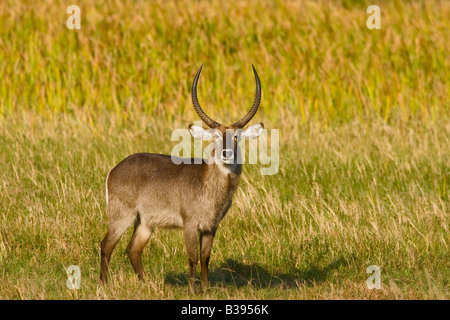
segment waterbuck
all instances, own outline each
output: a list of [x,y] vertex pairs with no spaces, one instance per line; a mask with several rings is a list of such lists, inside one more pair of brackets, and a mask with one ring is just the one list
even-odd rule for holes
[[261,85],[256,69],[252,65],[256,83],[256,93],[254,103],[250,110],[242,119],[227,127],[213,120],[204,113],[197,99],[197,84],[202,68],[197,71],[192,88],[192,99],[193,107],[204,123],[212,129],[206,130],[199,126],[189,125],[189,131],[195,139],[213,141],[213,150],[209,159],[203,159],[196,164],[194,158],[177,165],[170,155],[139,153],[127,157],[109,172],[106,181],[107,213],[109,221],[108,230],[101,244],[101,281],[106,284],[109,263],[113,249],[129,226],[134,223],[134,232],[127,248],[127,253],[140,280],[144,275],[141,259],[142,252],[155,227],[171,228],[176,227],[182,228],[187,252],[189,267],[190,287],[195,293],[195,277],[198,260],[198,242],[200,242],[201,286],[207,286],[208,266],[212,244],[218,226],[232,204],[232,197],[238,185],[242,169],[238,141],[245,138],[256,139],[263,131],[263,123],[250,126],[244,130],[242,128],[256,115],[261,99]]

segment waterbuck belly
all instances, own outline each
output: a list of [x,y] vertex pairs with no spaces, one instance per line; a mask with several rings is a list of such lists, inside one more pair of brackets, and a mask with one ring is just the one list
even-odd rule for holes
[[170,198],[167,198],[157,192],[150,195],[146,194],[146,199],[139,202],[140,204],[137,208],[142,220],[144,220],[149,226],[153,226],[167,228],[177,228],[183,226],[183,220],[180,214],[180,208],[176,201],[171,201]]
[[146,210],[144,216],[145,214],[145,219],[147,224],[151,226],[159,227],[164,228],[179,228],[183,227],[183,221],[179,213],[174,212],[169,210],[161,209],[155,210]]

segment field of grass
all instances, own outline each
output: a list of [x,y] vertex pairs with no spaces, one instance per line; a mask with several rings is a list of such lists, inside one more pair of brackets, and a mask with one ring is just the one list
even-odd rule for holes
[[[450,299],[449,233],[450,219],[449,185],[450,173],[450,44],[449,1],[380,1],[382,30],[368,30],[366,25],[368,1],[130,1],[77,1],[81,9],[81,30],[67,29],[66,1],[0,1],[0,299]],[[132,230],[127,233],[113,253],[109,285],[99,285],[100,242],[106,231],[105,177],[110,169],[125,157],[136,152],[170,153],[176,143],[169,140],[173,129],[186,127],[197,119],[190,102],[190,91],[193,78],[200,64],[204,66],[199,85],[199,98],[206,112],[220,122],[232,123],[244,114],[253,102],[254,86],[251,63],[257,68],[263,87],[263,102],[254,122],[264,122],[266,129],[280,129],[280,169],[277,175],[261,176],[260,165],[246,165],[230,212],[221,223],[213,246],[210,267],[211,289],[198,297],[189,294],[187,260],[180,230],[157,230],[144,252],[143,261],[148,280],[139,282],[124,251]],[[381,290],[368,290],[366,268],[372,264],[381,267]],[[81,270],[81,290],[68,290],[66,268],[77,264]]]

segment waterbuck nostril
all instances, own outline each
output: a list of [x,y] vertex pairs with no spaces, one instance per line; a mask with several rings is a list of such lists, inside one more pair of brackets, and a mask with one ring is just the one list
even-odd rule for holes
[[222,153],[223,158],[228,159],[233,158],[233,150],[225,149],[227,150],[223,150]]

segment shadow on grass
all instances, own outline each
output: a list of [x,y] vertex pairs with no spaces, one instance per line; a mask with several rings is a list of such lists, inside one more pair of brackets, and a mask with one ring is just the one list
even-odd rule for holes
[[[229,259],[219,267],[209,270],[209,281],[211,286],[229,286],[240,287],[249,286],[257,288],[268,288],[273,287],[292,288],[302,286],[308,286],[325,281],[330,271],[335,270],[345,263],[345,258],[339,258],[322,268],[311,266],[308,270],[287,272],[286,273],[269,270],[256,263],[250,264],[245,264],[232,259]],[[188,286],[188,271],[186,265],[186,272],[178,273],[171,272],[165,276],[165,283],[178,286]]]

